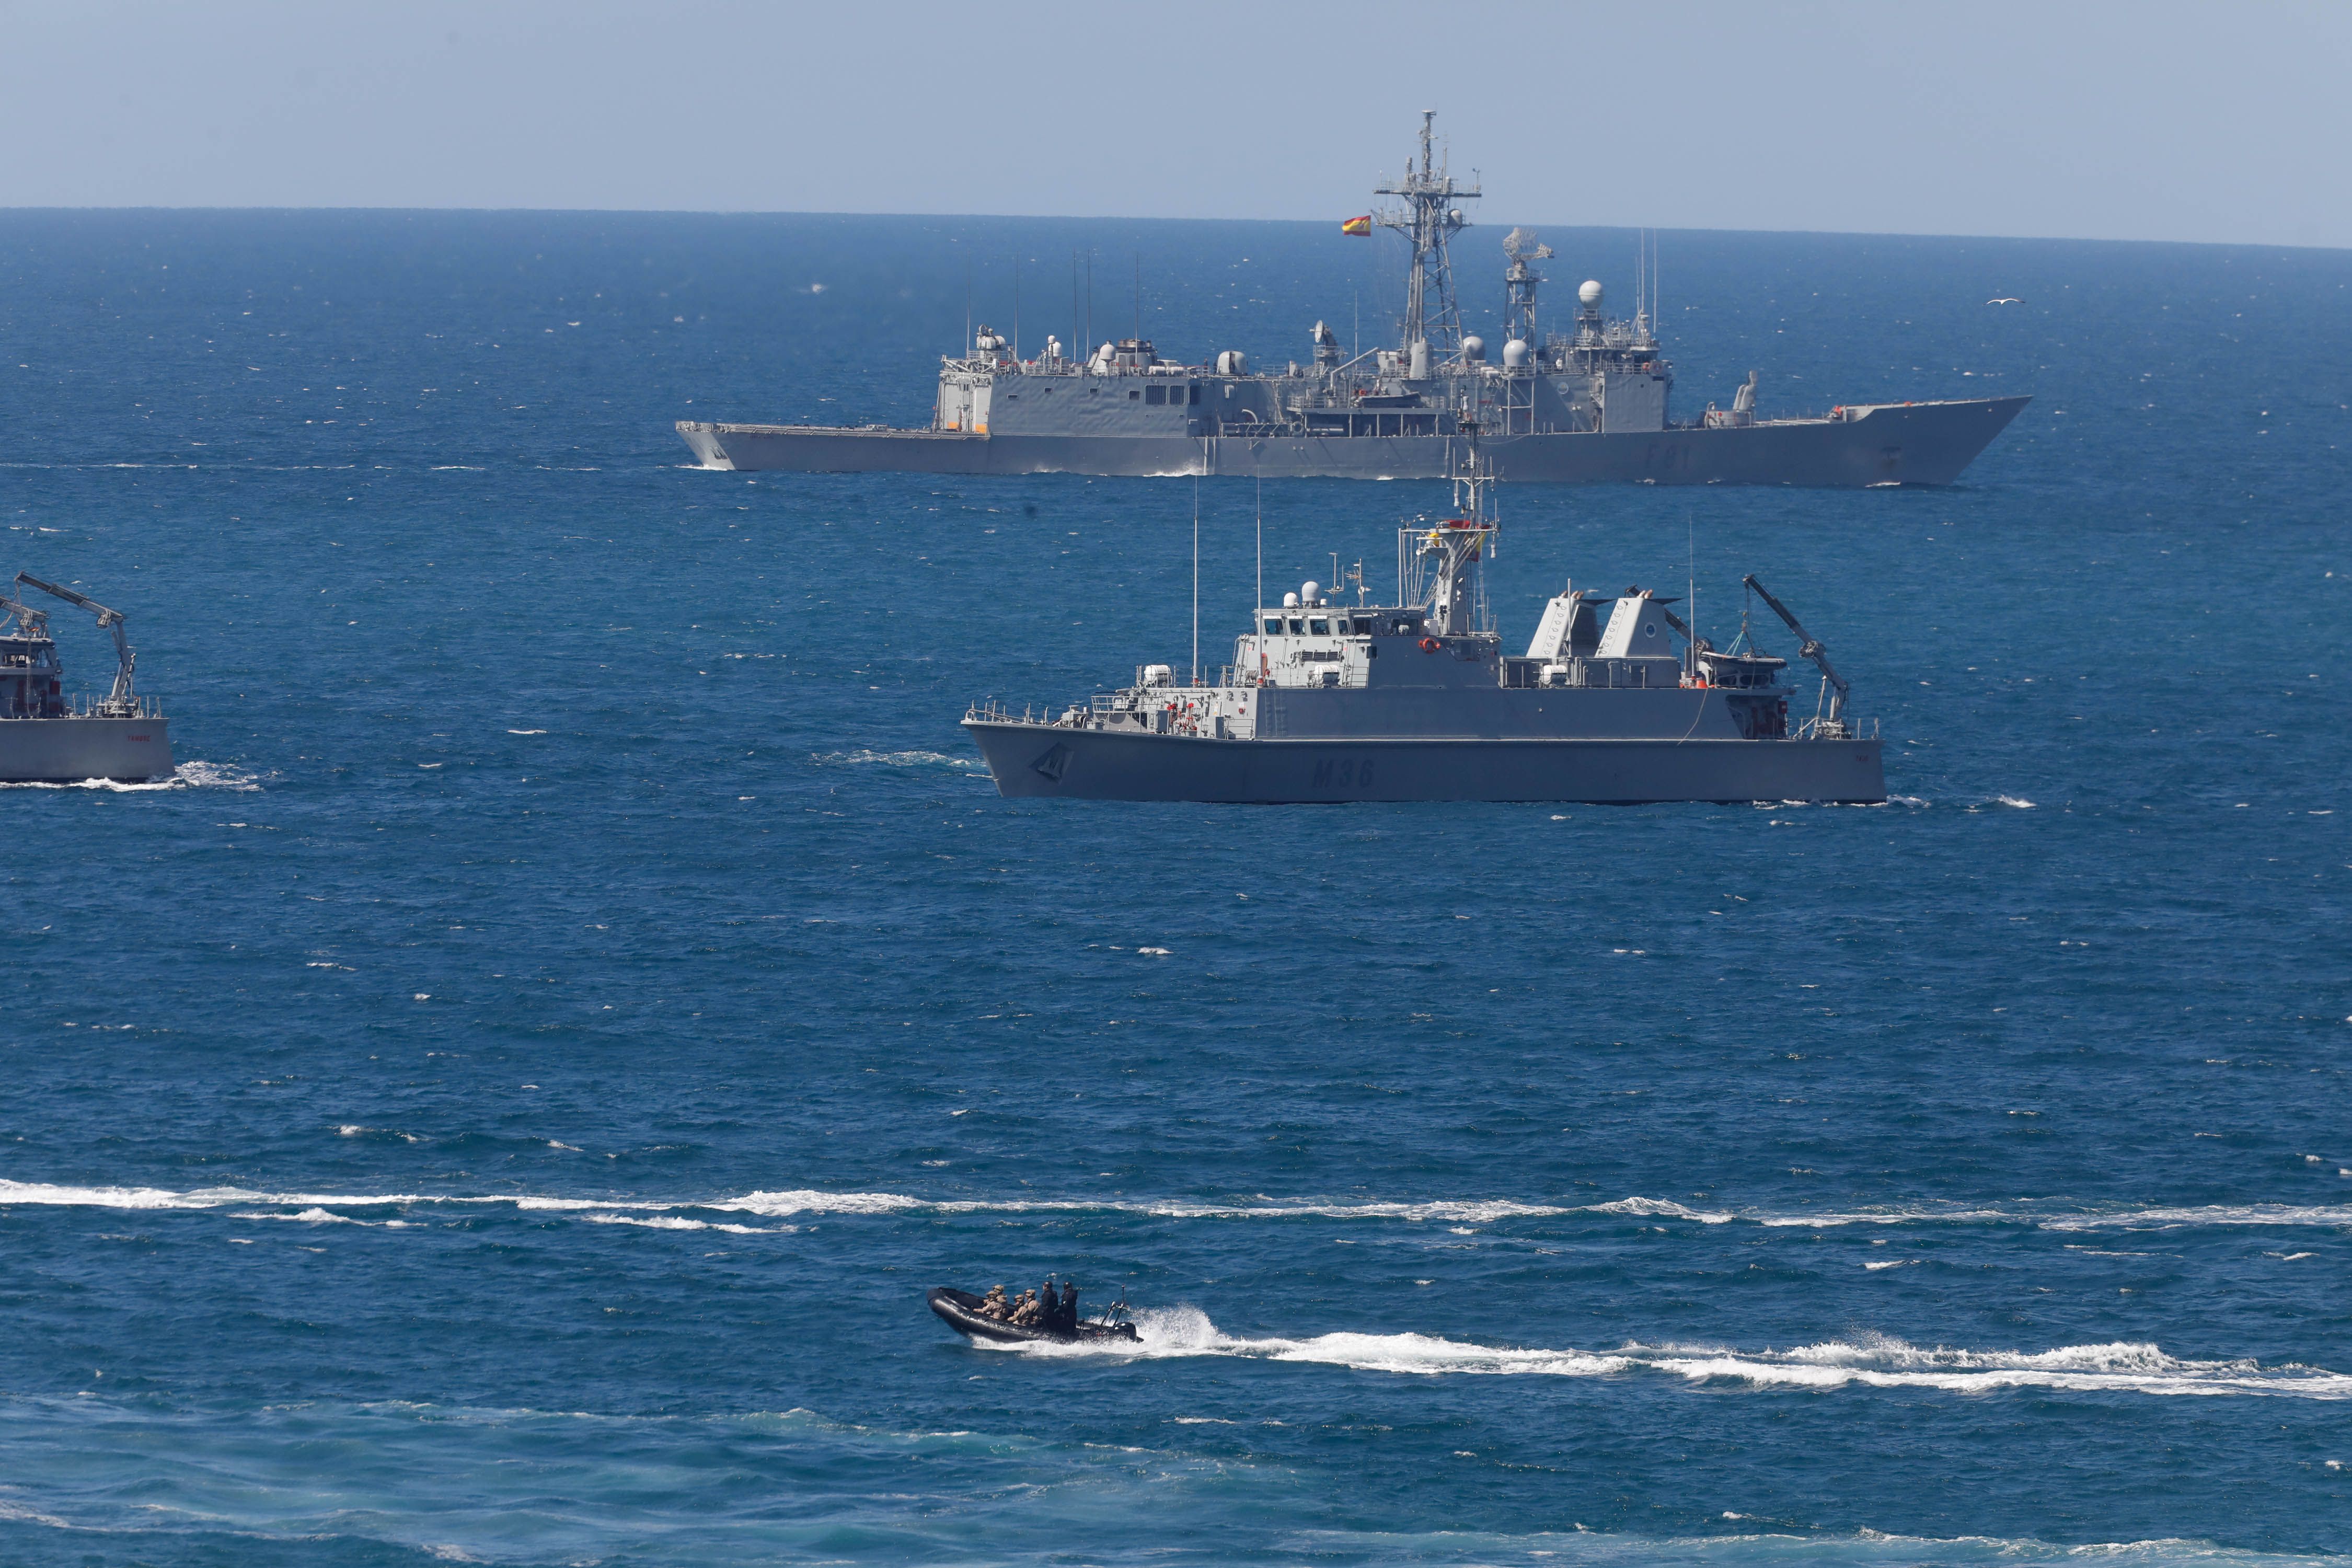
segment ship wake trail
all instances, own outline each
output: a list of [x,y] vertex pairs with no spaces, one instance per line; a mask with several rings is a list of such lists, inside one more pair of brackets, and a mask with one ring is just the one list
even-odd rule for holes
[[961,773],[985,775],[985,765],[977,757],[954,755],[920,750],[885,752],[870,750],[812,754],[811,762],[818,766],[872,765],[913,769],[942,769]]
[[2124,1342],[2063,1346],[2040,1352],[1916,1346],[1894,1338],[1867,1335],[1781,1350],[1631,1342],[1612,1351],[1492,1346],[1422,1333],[1332,1332],[1300,1340],[1226,1335],[1198,1308],[1181,1307],[1136,1312],[1141,1345],[1023,1345],[1020,1354],[1110,1355],[1152,1359],[1217,1355],[1414,1376],[1538,1376],[1580,1378],[1665,1374],[1694,1383],[1742,1382],[1758,1390],[1877,1388],[1919,1388],[1973,1395],[2034,1388],[2077,1393],[2352,1400],[2352,1375],[2294,1363],[2266,1367],[2250,1359],[2200,1361],[2170,1356],[2154,1343]]
[[228,764],[190,762],[179,764],[170,776],[137,782],[92,777],[69,783],[51,782],[0,782],[0,789],[66,790],[78,789],[118,793],[148,793],[196,789],[215,789],[239,793],[259,793],[263,787],[257,776]]

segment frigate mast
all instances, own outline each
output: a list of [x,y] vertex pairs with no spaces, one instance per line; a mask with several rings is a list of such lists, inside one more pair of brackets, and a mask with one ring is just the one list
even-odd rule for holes
[[1477,181],[1457,184],[1447,168],[1434,163],[1433,150],[1433,111],[1424,111],[1417,168],[1409,157],[1406,173],[1401,181],[1376,187],[1375,195],[1402,197],[1404,205],[1374,214],[1377,225],[1405,234],[1412,247],[1402,349],[1413,361],[1412,374],[1425,376],[1430,364],[1452,359],[1461,352],[1463,330],[1451,277],[1448,244],[1451,236],[1469,225],[1455,201],[1481,195]]

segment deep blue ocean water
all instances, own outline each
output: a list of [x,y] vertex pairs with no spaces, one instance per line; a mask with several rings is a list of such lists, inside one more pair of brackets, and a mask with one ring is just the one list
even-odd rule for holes
[[[1559,579],[1697,584],[1699,618],[1722,641],[1753,569],[1820,634],[1891,740],[1885,808],[1428,806],[1265,809],[1001,803],[954,722],[973,696],[1055,702],[1189,652],[1192,489],[1188,482],[717,475],[687,468],[677,417],[921,421],[966,308],[1008,327],[1017,252],[1024,351],[1070,329],[1069,253],[1093,247],[1095,335],[1141,326],[1171,353],[1302,357],[1314,318],[1377,336],[1386,257],[1325,226],[538,215],[0,214],[0,566],[75,582],[122,610],[186,766],[170,787],[10,789],[0,1067],[0,1561],[31,1564],[998,1563],[2262,1563],[2352,1552],[2352,833],[2347,697],[2352,254],[2140,246],[1745,235],[1667,236],[1664,312],[1687,413],[1761,367],[1766,410],[2005,390],[2037,401],[1951,490],[1507,489],[1494,595],[1508,638]],[[1031,1284],[1055,1269],[1144,1309],[1141,1354],[974,1351],[923,1310],[930,1285]],[[1263,495],[1270,584],[1386,562],[1394,519],[1440,503],[1439,486],[1281,482]],[[1254,490],[1203,484],[1203,655],[1216,663],[1249,603]],[[1553,299],[1589,272],[1629,292],[1629,236],[1558,231]],[[1496,227],[1463,254],[1474,326],[1493,325]],[[73,673],[103,687],[102,637],[61,612]]]

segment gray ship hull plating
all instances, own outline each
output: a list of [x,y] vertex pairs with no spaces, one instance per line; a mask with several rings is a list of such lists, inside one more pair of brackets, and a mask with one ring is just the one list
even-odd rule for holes
[[964,721],[1004,796],[1226,803],[1483,802],[1624,804],[1775,800],[1875,804],[1886,799],[1879,740],[1623,740],[1531,738],[1242,740],[1059,728],[1042,724],[969,719]]
[[[680,422],[678,431],[705,467],[749,471],[870,472],[1016,475],[1061,472],[1106,477],[1229,475],[1285,478],[1443,479],[1459,473],[1468,442],[1455,436],[1050,435]],[[1623,432],[1554,432],[1482,436],[1476,444],[1496,478],[1515,482],[1781,485],[1825,488],[1951,484],[2030,400],[2019,397],[1855,406],[1838,417]]]
[[0,718],[0,782],[70,784],[91,780],[136,782],[169,776],[174,769],[165,719],[74,717]]
[[1549,602],[1525,657],[1505,654],[1492,621],[1482,574],[1499,529],[1488,507],[1491,479],[1481,451],[1456,482],[1457,514],[1398,528],[1399,588],[1394,605],[1367,605],[1360,567],[1349,572],[1359,602],[1350,605],[1313,580],[1255,610],[1228,664],[1180,679],[1171,664],[1139,666],[1133,684],[1041,712],[976,702],[962,720],[1003,796],[1234,803],[1442,802],[1884,802],[1882,742],[1844,716],[1849,687],[1819,643],[1750,575],[1742,584],[1786,621],[1822,675],[1820,713],[1792,720],[1786,660],[1757,648],[1744,612],[1738,638],[1720,650],[1647,589],[1604,596],[1568,584]]

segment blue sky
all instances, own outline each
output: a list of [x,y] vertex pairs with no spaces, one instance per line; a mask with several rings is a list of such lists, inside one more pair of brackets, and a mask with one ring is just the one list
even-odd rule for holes
[[1421,109],[1436,109],[1460,168],[1481,168],[1488,222],[2173,239],[2352,247],[2346,157],[2352,136],[2352,5],[2011,4],[1564,5],[992,4],[486,3],[482,4],[0,4],[0,205],[523,207],[1339,218],[1365,209],[1374,179],[1402,165]]

